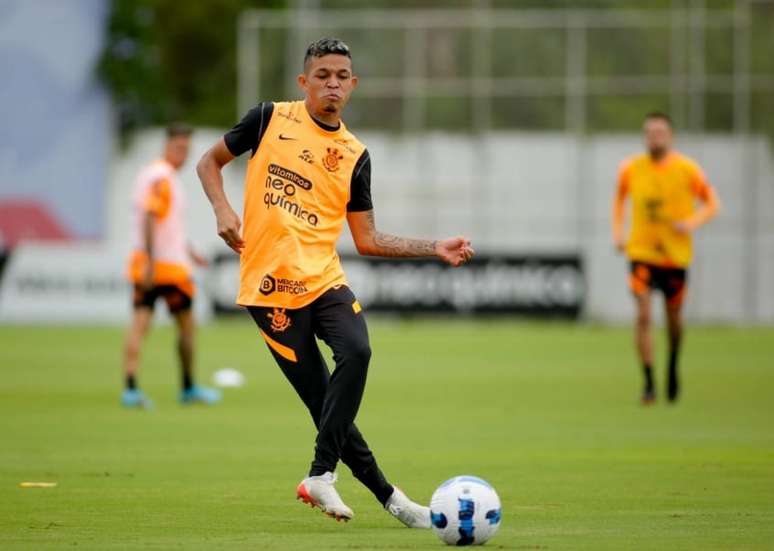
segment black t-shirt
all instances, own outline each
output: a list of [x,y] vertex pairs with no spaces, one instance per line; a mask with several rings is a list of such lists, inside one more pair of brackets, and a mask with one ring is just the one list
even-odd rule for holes
[[[254,156],[267,129],[274,110],[274,104],[270,102],[262,102],[248,112],[243,119],[224,135],[224,140],[228,149],[234,156],[238,156],[250,150]],[[371,196],[371,165],[370,156],[366,148],[362,153],[353,170],[350,186],[350,200],[347,205],[347,211],[354,212],[371,210],[373,206]],[[337,129],[313,119],[315,123],[324,129],[330,131]]]

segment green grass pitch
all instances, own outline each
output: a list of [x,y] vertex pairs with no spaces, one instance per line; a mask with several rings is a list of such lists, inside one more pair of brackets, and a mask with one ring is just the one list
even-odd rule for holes
[[[774,549],[774,333],[773,329],[690,328],[684,350],[684,397],[679,405],[638,406],[639,379],[628,329],[556,324],[427,320],[408,322],[372,319],[370,325],[374,355],[358,423],[389,478],[417,500],[427,502],[436,485],[452,475],[473,474],[489,479],[503,499],[503,526],[488,546],[495,549]],[[249,378],[245,388],[226,391],[225,402],[215,408],[185,408],[176,403],[178,380],[171,327],[156,328],[147,343],[139,381],[158,406],[154,411],[126,411],[119,406],[121,328],[0,328],[0,549],[133,549],[380,550],[444,548],[431,531],[408,531],[383,511],[343,466],[338,489],[357,516],[348,524],[338,524],[294,500],[295,486],[305,473],[312,455],[313,427],[307,413],[274,364],[248,316],[200,328],[197,361],[201,381],[219,367],[237,367]],[[54,489],[22,489],[21,481],[56,481]],[[663,365],[660,361],[657,381],[663,389]]]

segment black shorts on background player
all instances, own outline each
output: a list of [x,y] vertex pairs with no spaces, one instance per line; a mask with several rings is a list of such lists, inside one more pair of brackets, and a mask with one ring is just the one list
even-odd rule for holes
[[134,285],[133,304],[134,308],[139,308],[146,307],[153,310],[157,299],[162,296],[166,303],[170,313],[175,313],[191,309],[192,304],[192,298],[185,292],[175,285],[163,285],[155,286],[149,289],[143,289],[138,285]]
[[670,304],[678,305],[682,303],[685,293],[687,282],[687,270],[683,268],[672,268],[652,265],[637,261],[631,261],[630,268],[631,287],[634,294],[639,294],[648,289],[660,290]]

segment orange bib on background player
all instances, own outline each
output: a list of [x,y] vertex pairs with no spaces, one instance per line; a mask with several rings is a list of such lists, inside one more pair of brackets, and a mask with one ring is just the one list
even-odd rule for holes
[[674,151],[660,162],[654,162],[648,154],[638,155],[624,162],[619,175],[618,193],[630,194],[632,207],[632,225],[626,247],[627,256],[632,260],[658,266],[686,268],[692,262],[692,235],[680,233],[674,229],[674,223],[686,220],[695,212],[696,199],[706,199],[710,188],[700,167],[692,160]]
[[176,285],[193,297],[194,289],[184,221],[185,200],[182,187],[174,167],[165,160],[160,159],[143,168],[136,179],[132,207],[132,237],[133,249],[127,272],[128,279],[134,283],[139,283],[143,279],[148,260],[148,256],[145,250],[145,218],[149,212],[154,215],[153,234],[153,255],[154,259],[153,278],[153,285]]
[[274,111],[257,151],[248,163],[245,181],[243,224],[243,237],[245,244],[240,257],[240,287],[237,303],[246,306],[268,306],[299,308],[308,305],[330,288],[347,282],[335,246],[345,223],[353,170],[365,148],[341,123],[337,130],[329,131],[319,126],[307,112],[303,101],[274,103]]

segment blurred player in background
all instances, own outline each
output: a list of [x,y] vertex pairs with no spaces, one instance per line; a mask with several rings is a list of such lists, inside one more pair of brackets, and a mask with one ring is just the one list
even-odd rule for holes
[[160,297],[164,299],[178,329],[178,352],[181,370],[182,388],[179,399],[184,403],[215,403],[221,398],[218,391],[194,384],[193,369],[193,356],[195,325],[192,309],[192,302],[195,290],[192,278],[191,261],[204,267],[208,263],[193,250],[187,241],[184,223],[185,200],[182,186],[176,173],[185,162],[189,152],[191,128],[180,123],[168,126],[163,157],[143,168],[137,177],[132,205],[133,213],[133,249],[128,268],[128,276],[134,287],[132,321],[127,333],[124,351],[125,389],[122,395],[122,403],[128,407],[147,407],[152,404],[148,398],[137,386],[137,369],[142,341],[150,325],[156,300]]
[[[644,377],[644,386],[641,398],[643,404],[649,404],[657,399],[653,377],[653,348],[651,330],[651,291],[656,289],[662,292],[665,299],[669,346],[668,365],[667,398],[671,403],[678,399],[679,391],[678,361],[683,330],[681,312],[687,284],[687,271],[692,259],[692,233],[716,215],[719,208],[718,198],[697,163],[672,149],[673,133],[671,121],[667,114],[655,112],[646,116],[644,123],[644,135],[647,152],[625,160],[620,170],[613,208],[612,225],[613,237],[616,247],[627,255],[630,261],[629,285],[634,296],[637,309],[635,338]],[[628,239],[624,237],[625,217],[625,204],[627,197],[631,197],[632,221]],[[697,200],[702,203],[700,208],[696,208]]]
[[[387,482],[367,444],[354,422],[364,391],[371,352],[364,313],[348,286],[335,246],[346,220],[360,254],[393,257],[436,257],[457,267],[474,255],[469,242],[461,237],[438,241],[407,239],[376,231],[370,189],[371,162],[367,149],[344,126],[340,115],[357,83],[348,46],[336,39],[322,39],[308,46],[298,83],[306,95],[303,101],[259,104],[203,156],[197,168],[205,191],[215,211],[219,236],[241,257],[239,304],[247,307],[278,364],[309,410],[318,429],[314,457],[309,474],[297,487],[298,498],[322,509],[328,516],[348,520],[354,515],[334,489],[336,464],[342,460],[390,513],[409,527],[430,528],[429,508],[413,503],[404,493]],[[251,152],[245,183],[244,230],[223,191],[222,167],[247,151]],[[330,375],[316,341],[319,336],[334,352],[335,370]]]

